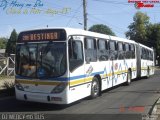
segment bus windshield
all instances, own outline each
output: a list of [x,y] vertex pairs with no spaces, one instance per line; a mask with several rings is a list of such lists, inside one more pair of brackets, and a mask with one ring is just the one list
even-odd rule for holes
[[17,45],[16,62],[16,74],[19,75],[32,78],[43,78],[56,77],[60,76],[64,74],[66,70],[66,43],[62,42],[49,42],[47,43],[29,43],[19,44]]

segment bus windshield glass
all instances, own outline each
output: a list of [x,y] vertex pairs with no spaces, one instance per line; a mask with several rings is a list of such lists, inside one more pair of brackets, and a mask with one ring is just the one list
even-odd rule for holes
[[33,78],[46,78],[62,76],[65,73],[66,69],[66,43],[62,42],[50,42],[46,43],[29,43],[19,44],[17,45],[16,62],[16,74],[22,76]]

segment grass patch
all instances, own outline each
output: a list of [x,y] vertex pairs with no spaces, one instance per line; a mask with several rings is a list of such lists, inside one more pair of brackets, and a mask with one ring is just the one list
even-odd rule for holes
[[7,89],[15,88],[14,87],[15,84],[12,82],[5,81],[2,87],[2,88]]
[[14,79],[15,77],[16,76],[12,76],[0,75],[0,80],[9,79]]

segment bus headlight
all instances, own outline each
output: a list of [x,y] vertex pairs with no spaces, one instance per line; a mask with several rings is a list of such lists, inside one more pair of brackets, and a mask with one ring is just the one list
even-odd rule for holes
[[61,83],[54,88],[51,92],[52,93],[60,93],[66,88],[67,84],[68,83],[63,82]]
[[18,90],[24,91],[24,90],[23,86],[19,83],[15,83],[17,84],[15,85]]

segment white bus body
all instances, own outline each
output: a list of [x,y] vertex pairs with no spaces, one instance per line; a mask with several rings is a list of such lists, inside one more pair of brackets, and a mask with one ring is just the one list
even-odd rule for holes
[[[56,28],[52,29],[44,29],[34,32],[38,30],[25,31],[20,34],[19,41],[22,41],[17,43],[16,68],[16,84],[15,88],[16,94],[16,98],[19,100],[40,102],[45,103],[64,104],[68,104],[91,95],[93,98],[98,96],[102,90],[104,90],[120,84],[125,83],[130,84],[131,80],[140,77],[152,75],[154,74],[154,70],[153,49],[140,44],[133,41],[117,37],[106,35],[96,33],[77,29],[67,28]],[[56,32],[50,32],[53,30],[63,30],[66,34],[65,40],[59,40]],[[30,59],[29,65],[22,64],[25,57]],[[142,49],[144,49],[143,51],[150,55],[143,56]],[[48,30],[50,31],[47,33],[42,33]],[[45,39],[45,41],[41,41],[41,39]],[[51,43],[51,39],[55,39]],[[47,69],[47,72],[44,70]],[[58,50],[58,46],[60,47]],[[56,77],[56,73],[58,74]],[[32,72],[25,72],[30,71]]]

